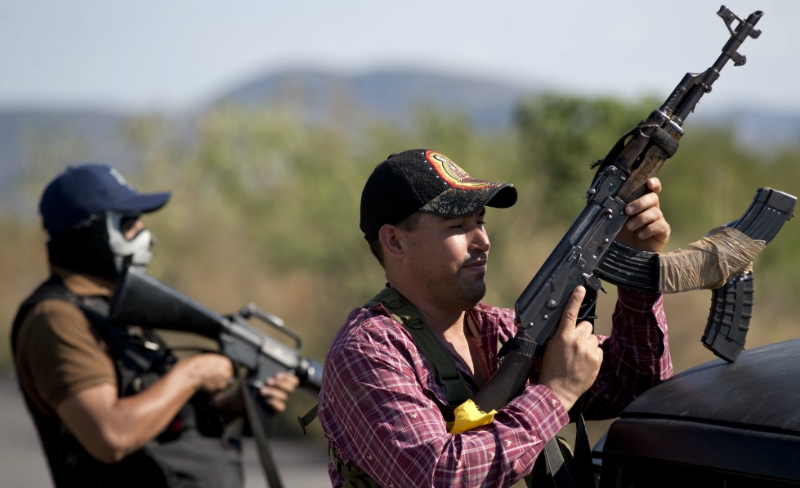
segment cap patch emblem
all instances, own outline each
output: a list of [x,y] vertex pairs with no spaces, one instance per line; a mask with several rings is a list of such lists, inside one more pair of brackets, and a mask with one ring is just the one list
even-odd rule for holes
[[109,171],[112,177],[116,178],[115,179],[119,184],[128,188],[135,191],[135,190],[132,185],[130,185],[124,177],[114,168],[109,168]]
[[447,157],[442,154],[435,151],[428,150],[425,154],[426,158],[440,178],[451,187],[467,190],[478,190],[492,188],[499,185],[500,183],[484,180],[475,179],[469,176],[468,173]]

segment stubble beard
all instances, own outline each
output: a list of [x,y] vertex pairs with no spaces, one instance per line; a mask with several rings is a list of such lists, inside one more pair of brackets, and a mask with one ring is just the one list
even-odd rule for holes
[[461,299],[460,305],[463,306],[465,311],[473,308],[484,298],[486,291],[485,273],[484,275],[470,283],[466,283],[463,279],[458,282],[463,285],[460,295]]
[[486,292],[485,272],[477,277],[468,280],[463,274],[463,268],[459,267],[457,271],[449,276],[449,279],[435,279],[430,282],[431,288],[435,294],[440,305],[448,309],[455,311],[467,311],[475,307],[483,298]]

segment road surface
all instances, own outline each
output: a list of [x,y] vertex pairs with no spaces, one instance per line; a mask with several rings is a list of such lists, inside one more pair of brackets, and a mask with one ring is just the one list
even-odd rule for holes
[[[1,486],[17,488],[41,488],[53,486],[50,475],[31,419],[28,414],[15,379],[6,375],[0,377],[0,472],[2,476]],[[310,442],[295,440],[273,440],[272,449],[285,488],[301,488],[330,487],[330,482],[327,473],[327,459],[326,446],[318,440]],[[267,488],[252,438],[247,438],[244,447],[245,488]]]

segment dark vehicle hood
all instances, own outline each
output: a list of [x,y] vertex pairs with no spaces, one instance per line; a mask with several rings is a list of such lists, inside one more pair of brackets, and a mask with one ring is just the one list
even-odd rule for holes
[[720,359],[697,366],[675,376],[646,392],[629,405],[620,416],[624,418],[653,418],[676,419],[795,434],[800,433],[800,338],[742,352],[735,363],[729,364]]

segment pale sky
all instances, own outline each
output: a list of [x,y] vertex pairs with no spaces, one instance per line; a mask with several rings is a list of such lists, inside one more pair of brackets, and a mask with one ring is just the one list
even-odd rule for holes
[[[313,1],[255,1],[145,0],[129,1],[69,0],[0,0],[0,108],[103,108],[121,110],[182,110],[195,106],[256,75],[289,67],[321,67],[352,74],[383,68],[419,68],[479,76],[528,87],[547,85],[566,91],[627,96],[651,94],[663,99],[687,71],[703,71],[716,59],[729,33],[716,13],[720,1],[696,0],[647,1],[611,0],[541,2],[532,0],[455,1],[413,0],[390,2],[358,0]],[[726,5],[742,18],[759,9],[766,13],[758,26],[764,32],[759,39],[748,39],[739,51],[749,59],[745,66],[734,68],[730,62],[704,104],[710,108],[753,108],[800,113],[800,0],[732,0]]]

